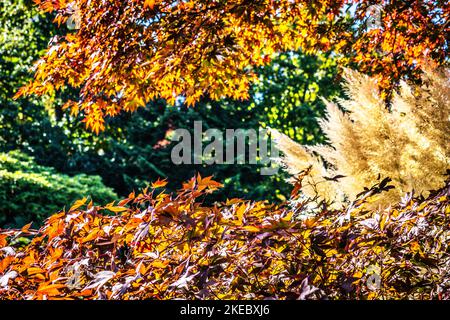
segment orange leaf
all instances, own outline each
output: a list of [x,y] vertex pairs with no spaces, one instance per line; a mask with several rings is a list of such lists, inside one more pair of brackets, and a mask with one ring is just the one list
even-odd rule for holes
[[1,234],[0,235],[0,248],[5,247],[7,244],[7,239],[6,241],[7,235]]
[[46,279],[46,277],[42,274],[38,273],[40,274],[36,274],[32,276],[32,277],[41,281],[45,281]]
[[38,267],[31,267],[27,269],[28,275],[31,275],[43,273],[46,271]]
[[58,236],[64,231],[65,227],[65,225],[63,221],[59,220],[57,221],[56,221],[48,227],[47,231],[46,232],[48,235],[50,240]]
[[87,289],[82,291],[78,294],[81,296],[90,296],[92,295],[92,291],[94,290],[91,289]]
[[22,227],[21,231],[24,233],[27,233],[32,224],[32,222]]
[[153,10],[155,4],[155,0],[145,0],[144,4],[144,8],[148,8],[147,7]]
[[63,248],[57,248],[55,249],[51,249],[51,259],[54,261],[61,257],[63,253]]
[[158,178],[158,180],[151,185],[154,189],[166,186],[168,182],[165,180],[167,179],[161,180]]
[[[206,187],[210,189],[215,189],[223,187],[223,184],[220,183],[216,181],[212,180],[212,176],[208,176],[208,177],[202,179],[200,175],[199,174],[197,179],[199,187]],[[204,188],[199,188],[200,190]]]
[[165,268],[168,264],[170,262],[166,261],[154,260],[151,264],[152,267],[159,268]]
[[63,284],[51,284],[49,285],[41,284],[38,289],[37,292],[38,294],[52,296],[59,295],[60,293],[58,289],[65,287],[65,285]]
[[237,217],[240,224],[242,224],[243,219],[245,211],[247,210],[247,205],[245,203],[240,206],[239,207],[236,212],[236,217]]
[[143,263],[142,262],[139,266],[138,270],[141,275],[145,275],[148,269],[147,269]]
[[14,259],[14,257],[12,256],[8,256],[6,257],[0,261],[0,273],[4,273],[3,272],[11,263]]

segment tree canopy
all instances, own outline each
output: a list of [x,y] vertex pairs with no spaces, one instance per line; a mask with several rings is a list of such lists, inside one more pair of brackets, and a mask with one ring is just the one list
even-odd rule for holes
[[[213,99],[228,97],[235,99],[248,99],[249,84],[256,79],[254,67],[267,64],[276,52],[301,49],[308,53],[333,50],[337,54],[345,54],[340,58],[344,64],[356,64],[361,71],[378,76],[381,88],[389,89],[403,76],[418,79],[420,61],[424,56],[442,64],[448,52],[448,28],[449,3],[445,1],[374,1],[262,0],[252,1],[238,0],[180,1],[118,0],[112,1],[90,0],[35,0],[42,10],[55,13],[55,21],[60,24],[75,19],[78,29],[53,38],[47,52],[36,65],[34,80],[19,91],[18,95],[51,93],[66,87],[80,88],[79,99],[70,100],[64,105],[74,114],[82,113],[87,127],[96,132],[103,130],[105,116],[115,116],[122,111],[133,111],[156,98],[163,98],[173,105],[177,99],[183,99],[187,105],[192,105],[205,95]],[[379,23],[377,28],[367,28],[367,19],[372,5],[379,5]]]

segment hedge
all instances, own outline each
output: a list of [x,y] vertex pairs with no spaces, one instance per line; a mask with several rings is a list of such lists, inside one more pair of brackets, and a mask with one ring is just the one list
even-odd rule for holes
[[32,157],[17,151],[12,151],[8,153],[0,153],[0,227],[22,226],[28,222],[33,221],[39,224],[51,214],[61,210],[66,205],[83,196],[90,196],[95,202],[102,203],[109,202],[118,197],[114,192],[103,184],[100,177],[82,174],[71,176],[57,173],[53,168],[37,165]]

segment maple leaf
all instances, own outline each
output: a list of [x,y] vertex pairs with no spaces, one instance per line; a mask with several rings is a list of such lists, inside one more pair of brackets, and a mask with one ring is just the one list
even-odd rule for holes
[[155,189],[158,188],[160,188],[166,186],[168,182],[167,181],[166,179],[162,180],[161,181],[158,177],[158,180],[151,184],[151,187]]

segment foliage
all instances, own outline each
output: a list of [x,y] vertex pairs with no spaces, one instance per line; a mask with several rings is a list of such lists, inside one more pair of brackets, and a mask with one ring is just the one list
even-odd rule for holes
[[20,152],[11,152],[9,153],[0,153],[0,226],[21,226],[30,221],[33,221],[39,224],[50,214],[61,210],[68,201],[73,201],[83,196],[89,196],[97,202],[104,203],[112,200],[118,196],[110,189],[104,186],[100,177],[82,174],[71,177],[66,175],[58,174],[51,168],[40,166],[35,164],[34,159]]
[[[300,52],[294,52],[290,51],[274,56],[269,64],[256,70],[258,79],[250,90],[251,101],[250,105],[252,118],[256,117],[259,123],[263,126],[275,127],[292,138],[299,140],[306,144],[324,142],[324,137],[316,119],[324,115],[325,103],[318,97],[325,97],[333,99],[342,95],[342,90],[339,84],[337,60],[333,54],[327,53],[311,55]],[[238,104],[233,108],[237,108]]]
[[132,190],[138,190],[159,177],[169,179],[168,190],[175,191],[178,186],[198,172],[205,176],[213,175],[226,186],[209,199],[225,201],[227,197],[241,197],[246,199],[275,201],[284,200],[289,193],[290,186],[284,181],[288,176],[284,174],[262,177],[259,173],[259,167],[252,165],[221,165],[213,166],[195,165],[177,166],[170,162],[170,153],[173,145],[169,143],[167,135],[175,128],[184,128],[193,131],[193,121],[202,121],[205,128],[217,128],[221,130],[228,128],[258,129],[261,125],[276,127],[293,138],[308,144],[322,142],[323,136],[315,118],[323,116],[325,105],[318,97],[325,96],[331,99],[339,95],[341,90],[336,79],[338,71],[336,57],[331,53],[313,55],[293,51],[274,55],[269,63],[254,69],[258,79],[249,89],[249,101],[234,101],[228,98],[216,102],[203,96],[194,108],[188,108],[183,100],[179,99],[174,107],[170,107],[161,99],[149,102],[145,108],[140,108],[132,115],[124,113],[106,121],[109,125],[98,137],[85,130],[79,119],[59,110],[63,100],[77,97],[77,90],[65,90],[54,97],[26,97],[15,101],[11,98],[20,86],[31,80],[27,71],[44,51],[54,34],[67,32],[65,26],[55,31],[51,15],[40,14],[30,1],[5,1],[0,6],[0,26],[3,37],[0,48],[2,63],[0,67],[0,79],[3,90],[0,95],[0,151],[19,150],[34,157],[37,164],[55,168],[57,172],[72,175],[82,173],[101,176],[105,185],[112,188],[121,196],[126,196]]
[[[90,138],[78,121],[61,112],[60,104],[62,99],[73,98],[75,92],[68,92],[51,97],[28,97],[14,101],[12,98],[19,88],[31,80],[29,71],[34,61],[44,53],[49,41],[57,32],[53,26],[51,16],[45,15],[37,9],[31,0],[5,0],[0,3],[0,143],[0,151],[5,152],[18,149],[33,156],[40,161],[46,161],[45,165],[56,166],[50,161],[60,159],[62,153],[67,157],[89,146],[93,143],[98,143],[98,139]],[[65,163],[59,166],[64,167]]]
[[[29,68],[36,59],[42,54],[48,43],[48,39],[46,35],[51,33],[51,24],[45,22],[44,15],[33,7],[31,1],[18,0],[18,1],[5,0],[0,3],[0,120],[0,143],[2,151],[15,149],[13,144],[26,147],[27,142],[25,137],[32,137],[37,140],[40,135],[36,133],[37,122],[44,131],[49,125],[44,107],[43,99],[29,98],[18,101],[11,99],[15,92],[29,80]],[[35,121],[30,121],[31,117]]]
[[0,96],[2,100],[15,91],[22,85],[26,84],[25,79],[29,78],[29,66],[43,54],[48,43],[48,35],[53,32],[53,27],[43,13],[39,11],[33,6],[31,1],[21,0],[4,0],[0,5],[0,29],[1,33],[0,40]]
[[[159,177],[167,178],[169,182],[168,189],[174,191],[182,183],[198,172],[205,176],[212,175],[219,181],[224,182],[225,187],[215,194],[213,199],[223,201],[227,198],[238,197],[256,200],[262,199],[273,201],[289,194],[290,187],[284,182],[285,175],[270,176],[260,176],[260,166],[247,164],[234,166],[226,165],[190,165],[176,166],[170,160],[170,154],[175,143],[170,143],[170,135],[173,130],[179,128],[187,129],[193,135],[194,121],[202,121],[204,130],[216,128],[224,132],[227,128],[237,128],[258,130],[260,126],[277,126],[287,133],[294,133],[296,138],[309,143],[319,142],[323,140],[318,124],[314,117],[323,115],[325,104],[317,97],[321,94],[331,98],[340,94],[340,86],[333,80],[337,72],[336,60],[326,55],[315,57],[296,52],[291,52],[275,58],[271,64],[258,70],[259,80],[251,89],[252,101],[240,102],[229,100],[214,101],[204,98],[193,108],[189,108],[183,103],[170,108],[161,100],[150,103],[148,107],[137,110],[135,114],[123,114],[110,120],[111,125],[97,137],[101,140],[88,148],[80,149],[70,153],[69,160],[64,152],[49,159],[36,155],[59,170],[70,173],[85,172],[101,175],[105,183],[122,195],[127,195],[130,190],[137,190]],[[290,127],[303,129],[294,131]]]
[[392,105],[388,109],[378,93],[376,80],[347,69],[346,74],[346,90],[350,100],[339,100],[341,106],[346,112],[341,111],[335,104],[327,102],[327,119],[321,121],[321,125],[330,145],[303,147],[285,136],[273,130],[279,149],[285,154],[282,161],[290,173],[295,175],[304,170],[310,171],[304,189],[306,194],[313,197],[318,194],[324,200],[338,204],[355,199],[356,195],[366,186],[370,185],[380,177],[392,179],[393,189],[381,196],[373,204],[386,206],[398,202],[404,193],[414,191],[425,195],[427,191],[441,188],[445,182],[445,172],[450,169],[450,145],[448,140],[450,136],[450,93],[449,70],[438,71],[428,70],[421,87],[412,87],[403,82],[400,94],[394,94]]
[[[4,0],[0,6],[0,151],[19,149],[35,158],[20,152],[0,153],[0,225],[10,227],[38,221],[54,212],[37,231],[31,223],[19,229],[0,230],[0,299],[237,299],[450,299],[449,255],[450,217],[450,186],[442,174],[448,166],[448,76],[420,80],[423,55],[441,65],[447,61],[449,1],[398,1],[210,0],[206,1],[124,0],[37,0],[41,13],[27,0]],[[280,128],[286,135],[306,145],[325,141],[314,118],[321,116],[326,107],[330,116],[321,123],[335,149],[315,145],[304,149],[286,137],[282,138],[295,156],[295,186],[290,201],[279,206],[266,201],[249,201],[241,198],[268,199],[281,198],[286,189],[279,176],[260,178],[258,168],[246,165],[229,167],[175,166],[169,161],[171,131],[176,128],[192,129],[193,120],[203,120],[206,128],[256,128],[260,125]],[[337,106],[317,100],[319,94],[333,100],[340,92],[336,85],[337,61],[375,76],[371,79],[349,72],[349,99],[340,103],[351,113],[343,113]],[[109,202],[117,198],[109,186],[123,194],[146,184],[158,176],[169,177],[170,184],[159,179],[148,188],[117,202]],[[367,28],[368,8],[377,3],[382,9],[379,28]],[[227,185],[197,175],[175,192],[173,187],[196,171],[215,175]],[[423,87],[403,87],[399,95],[390,96],[387,90],[397,85],[402,77]],[[329,204],[329,194],[342,196],[347,205],[338,210]],[[69,18],[81,23],[79,30],[69,31],[64,25]],[[35,66],[35,79],[26,76],[31,62],[42,56]],[[311,174],[323,180],[312,193]],[[79,120],[83,120],[98,136],[85,132]],[[20,100],[12,101],[11,96],[21,85]],[[92,198],[77,200],[69,209],[63,206],[86,195]],[[63,28],[55,29],[49,21],[53,19]],[[71,111],[61,112],[62,100]],[[382,200],[390,205],[373,209]],[[315,163],[302,164],[299,157]],[[115,124],[105,129],[105,121]],[[412,190],[422,192],[414,197]]]
[[[71,208],[51,216],[39,230],[30,229],[29,225],[19,230],[5,230],[0,233],[0,299],[171,299],[175,298],[230,299],[348,299],[402,299],[407,298],[450,299],[450,279],[448,275],[450,223],[450,186],[432,193],[429,198],[420,200],[408,195],[396,207],[383,211],[367,211],[363,205],[373,195],[383,191],[383,187],[377,184],[342,211],[328,210],[325,205],[319,215],[307,218],[308,202],[298,200],[298,194],[294,191],[291,206],[278,207],[265,202],[252,202],[235,199],[209,207],[202,204],[204,196],[219,188],[220,184],[208,178],[198,176],[185,183],[177,194],[167,194],[159,188],[165,187],[166,181],[157,181],[147,190],[106,206],[94,206],[85,199],[77,201]],[[16,242],[16,238],[25,236],[33,238],[27,246]],[[104,213],[115,212],[113,216]]]
[[[36,65],[35,79],[19,91],[18,95],[52,93],[66,87],[80,88],[79,99],[69,101],[64,105],[74,114],[82,113],[87,127],[97,133],[103,130],[105,116],[115,116],[123,111],[134,111],[154,98],[163,98],[173,105],[181,95],[190,106],[206,94],[213,100],[223,97],[246,100],[250,82],[257,78],[251,67],[267,64],[275,52],[303,49],[306,53],[331,50],[342,55],[342,62],[357,64],[361,71],[377,75],[382,88],[390,88],[404,75],[417,80],[419,63],[423,55],[440,63],[445,61],[448,49],[448,23],[449,5],[447,1],[369,1],[346,0],[336,1],[287,0],[229,1],[150,1],[144,0],[96,1],[36,0],[42,10],[56,14],[55,21],[61,24],[70,19],[77,21],[79,29],[53,39],[45,55]],[[366,22],[370,5],[379,5],[382,10],[379,28],[367,28]]]

